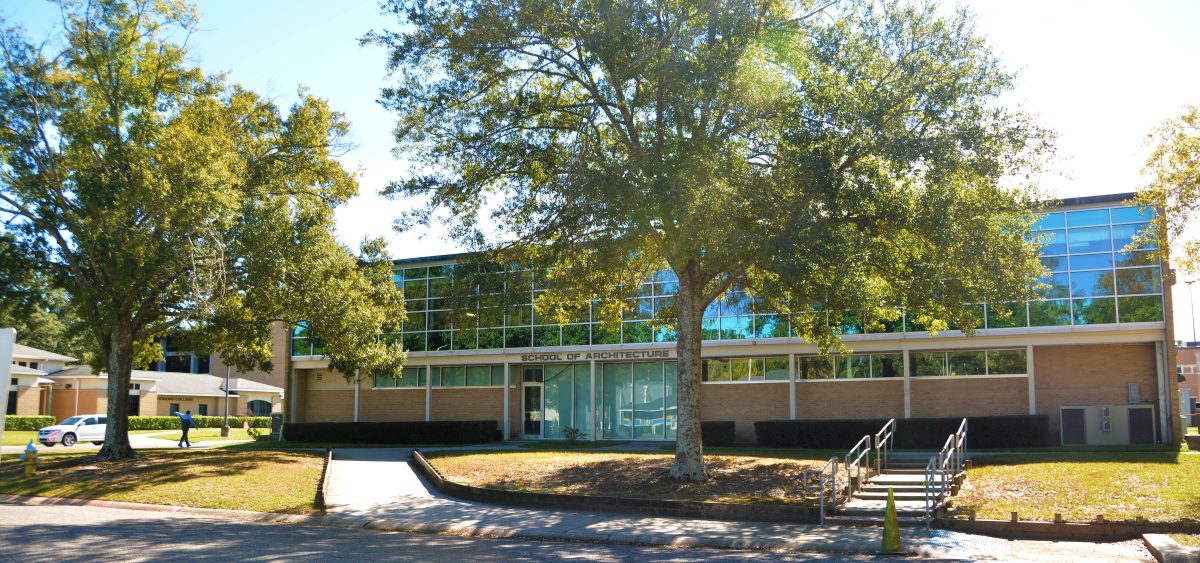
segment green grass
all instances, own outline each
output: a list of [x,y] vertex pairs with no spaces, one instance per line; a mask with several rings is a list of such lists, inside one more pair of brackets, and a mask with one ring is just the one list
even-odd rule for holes
[[542,440],[519,444],[518,447],[525,449],[536,450],[588,450],[600,448],[606,448],[628,444],[630,441],[597,441],[581,440],[573,444],[564,440]]
[[1170,537],[1180,545],[1182,546],[1194,548],[1200,548],[1200,534],[1171,534]]
[[711,477],[703,483],[677,483],[666,475],[674,456],[656,451],[533,451],[521,450],[463,451],[433,451],[427,454],[431,463],[449,480],[478,487],[566,495],[588,495],[635,498],[733,503],[787,503],[810,504],[816,502],[815,497],[807,497],[800,486],[799,475],[803,469],[819,467],[824,460],[773,457],[708,454],[705,459]]
[[314,452],[280,451],[239,452],[220,449],[202,451],[151,450],[139,452],[135,458],[116,462],[96,462],[93,452],[77,452],[44,458],[37,475],[26,478],[19,463],[6,463],[0,467],[0,492],[17,495],[102,499],[142,503],[306,514],[318,511],[313,506],[324,457]]
[[[704,446],[704,454],[739,456],[817,460],[827,460],[832,457],[844,457],[847,452],[843,450],[793,448],[776,448],[745,446]],[[657,448],[661,451],[670,452],[675,452],[675,444],[667,444]]]
[[962,515],[974,510],[978,518],[1007,520],[1015,510],[1022,520],[1053,521],[1055,513],[1061,513],[1066,521],[1082,522],[1093,521],[1100,515],[1111,521],[1132,520],[1139,516],[1155,522],[1174,522],[1185,518],[1200,519],[1200,480],[1195,478],[1200,472],[1200,456],[1174,452],[1148,453],[1121,452],[1051,453],[1033,455],[978,456],[967,474],[967,483],[954,502]]
[[26,431],[4,430],[2,445],[7,446],[14,446],[18,445],[23,446],[27,444],[30,440],[34,440],[36,445],[37,431]]
[[[230,427],[229,437],[221,437],[221,428],[212,428],[194,429],[189,432],[189,441],[193,443],[201,441],[226,440],[253,440],[254,438],[245,430],[239,427],[234,428]],[[181,436],[181,431],[177,430],[171,431],[154,431],[152,437],[165,440],[171,440],[178,441]],[[269,429],[257,429],[262,431],[261,434],[265,434],[269,433]]]

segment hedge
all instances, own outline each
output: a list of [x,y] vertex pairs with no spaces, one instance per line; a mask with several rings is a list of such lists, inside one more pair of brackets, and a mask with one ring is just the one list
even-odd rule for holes
[[[856,419],[852,420],[788,420],[760,421],[755,423],[756,442],[761,446],[776,447],[834,449],[848,449],[865,435],[875,436],[887,419]],[[1015,415],[1011,416],[992,416],[968,417],[968,448],[1006,448],[1049,446],[1049,415]],[[895,447],[903,449],[940,449],[949,435],[957,430],[962,418],[942,418],[897,419]]]
[[56,422],[53,416],[25,416],[7,415],[5,418],[4,428],[7,430],[19,431],[26,430],[38,430],[44,427],[54,425]]
[[[130,416],[129,421],[129,430],[175,430],[181,427],[180,417],[175,416]],[[240,417],[230,415],[229,420],[230,427],[241,427],[244,419],[248,419],[252,428],[271,428],[271,417]],[[193,420],[199,428],[220,428],[224,426],[224,416],[208,416],[192,415]]]
[[498,434],[498,422],[494,420],[476,421],[429,421],[407,422],[356,422],[289,423],[284,425],[283,438],[288,441],[378,444],[458,444],[483,443],[495,440]]
[[734,442],[735,434],[735,422],[731,421],[704,421],[701,423],[702,435],[702,441],[703,445],[722,446],[730,445]]

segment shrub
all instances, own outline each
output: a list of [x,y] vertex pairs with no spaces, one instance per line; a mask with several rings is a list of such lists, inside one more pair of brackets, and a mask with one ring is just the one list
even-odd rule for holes
[[498,424],[495,420],[479,421],[383,422],[338,422],[294,423],[284,424],[283,437],[287,441],[386,444],[458,444],[491,442],[496,437]]
[[705,421],[701,422],[702,438],[703,445],[722,446],[733,444],[735,437],[735,422],[731,421]]
[[[181,426],[179,417],[173,416],[129,416],[129,430],[178,430]],[[193,420],[199,428],[220,428],[224,426],[224,416],[206,416],[192,415]],[[270,428],[271,421],[270,417],[238,417],[230,416],[231,426],[240,425],[242,420],[249,420],[251,428]]]
[[576,427],[569,426],[561,428],[565,440],[572,445],[576,444],[579,440],[586,439],[587,433]]
[[[756,440],[759,445],[773,447],[836,449],[848,449],[865,435],[873,436],[885,423],[886,419],[859,419],[855,420],[825,420],[761,421],[755,423]],[[967,448],[1004,448],[1037,447],[1048,445],[1049,415],[969,416]],[[905,449],[940,449],[950,434],[956,431],[962,418],[924,418],[920,419],[897,419],[895,447]]]
[[53,425],[57,422],[53,416],[25,416],[7,415],[5,418],[5,429],[14,431],[29,430],[37,430],[44,427]]

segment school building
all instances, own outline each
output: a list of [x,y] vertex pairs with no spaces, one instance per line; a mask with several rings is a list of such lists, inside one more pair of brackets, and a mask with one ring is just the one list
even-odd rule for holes
[[[1125,248],[1146,226],[1154,211],[1129,204],[1131,193],[1064,200],[1040,219],[1038,229],[1046,235],[1042,258],[1050,272],[1042,300],[1006,305],[1016,312],[1010,316],[998,315],[996,304],[980,303],[981,326],[972,337],[952,329],[931,336],[905,317],[879,331],[865,329],[850,311],[839,323],[849,355],[819,356],[816,346],[792,335],[787,318],[759,309],[753,299],[736,289],[707,310],[704,317],[702,419],[736,422],[736,440],[753,443],[755,421],[797,419],[913,418],[1043,414],[1049,417],[1052,441],[1067,444],[1151,443],[1178,441],[1176,362],[1171,319],[1171,274],[1145,247],[1129,251]],[[666,271],[643,283],[636,306],[617,330],[605,330],[591,311],[563,327],[538,318],[531,304],[539,289],[531,272],[515,290],[530,297],[498,314],[479,314],[472,326],[455,326],[447,309],[454,255],[395,261],[395,282],[404,289],[408,314],[399,337],[410,352],[402,379],[362,376],[353,381],[329,368],[320,345],[301,327],[292,333],[285,411],[288,422],[354,421],[494,420],[506,439],[556,439],[569,427],[581,429],[591,439],[674,440],[676,428],[676,365],[673,333],[648,322],[671,300],[678,282]]]

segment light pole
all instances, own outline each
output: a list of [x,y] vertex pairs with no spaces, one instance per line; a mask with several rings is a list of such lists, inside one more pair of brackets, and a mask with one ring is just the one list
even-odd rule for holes
[[224,401],[224,421],[221,433],[222,437],[229,437],[230,428],[228,423],[229,413],[229,392],[230,366],[227,366],[224,388],[224,392],[225,396]]
[[1192,288],[1196,281],[1194,278],[1191,280],[1185,281],[1189,288],[1189,299],[1191,310],[1191,318],[1193,333],[1193,337],[1192,342],[1197,342],[1196,323],[1196,311],[1194,294]]

